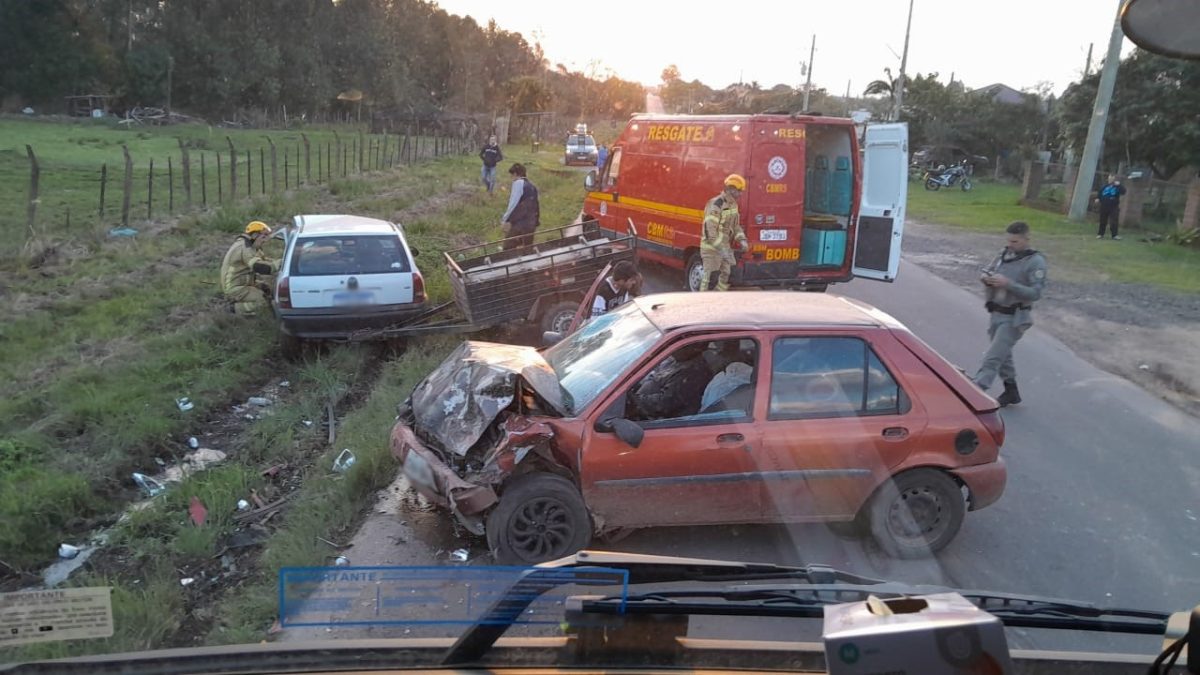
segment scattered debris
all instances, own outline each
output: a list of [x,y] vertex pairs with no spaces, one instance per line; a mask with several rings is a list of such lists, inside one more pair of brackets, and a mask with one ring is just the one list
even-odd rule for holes
[[334,566],[347,566],[351,563],[348,558],[344,556],[338,556],[334,558]]
[[274,403],[271,399],[263,397],[250,397],[247,402],[250,405],[261,407],[267,407],[272,405]]
[[283,628],[279,619],[277,618],[272,625],[268,630],[268,635],[273,635],[282,632]]
[[180,579],[181,586],[186,587],[191,585],[195,582],[195,578],[190,577],[187,577]]
[[237,511],[248,511],[251,507],[250,503],[244,499],[240,499],[237,503]]
[[189,437],[187,442],[188,446],[192,449],[197,449],[200,447],[199,442],[197,438],[193,436],[194,437]]
[[245,530],[236,532],[230,536],[227,548],[232,550],[233,549],[245,548],[262,544],[267,540],[268,536],[267,534],[253,530]]
[[257,490],[251,489],[251,499],[257,508],[261,509],[266,506],[267,502],[258,495]]
[[176,400],[176,403],[179,410],[184,412],[192,410],[194,408],[194,404],[189,400],[191,399],[187,397],[183,397]]
[[356,458],[354,454],[350,449],[346,448],[338,455],[333,464],[332,470],[339,473],[344,473],[350,469],[355,464]]
[[154,459],[155,463],[159,465],[161,467],[165,467],[167,462],[160,457],[155,457]]
[[303,423],[305,427],[312,427],[314,423],[310,420],[304,420]]
[[165,490],[165,486],[155,479],[144,474],[135,472],[132,477],[139,487],[151,497],[154,497],[161,493]]
[[324,543],[336,549],[344,549],[350,546],[346,544],[338,544],[336,543],[318,536],[316,540],[322,543]]
[[228,553],[221,555],[220,560],[222,567],[227,571],[236,571],[236,564],[234,556]]
[[198,527],[204,525],[206,521],[208,511],[198,496],[192,496],[188,510],[190,519],[194,525]]
[[1150,366],[1147,364],[1140,364],[1138,367],[1140,370],[1147,371],[1151,370]]
[[469,551],[466,549],[458,549],[450,553],[451,560],[458,562],[469,562]]
[[284,380],[279,383],[280,388],[289,388],[290,386],[290,381],[286,380]]
[[108,231],[108,236],[114,238],[127,238],[134,237],[139,233],[137,229],[129,227],[120,227],[116,228],[113,228]]
[[281,509],[291,496],[289,495],[281,498],[260,508],[236,514],[232,517],[235,522],[244,522],[258,520],[263,518]]
[[61,543],[58,552],[59,558],[70,560],[78,556],[80,552],[80,547],[65,543]]
[[168,468],[163,472],[162,479],[167,482],[179,482],[191,474],[207,468],[211,465],[225,461],[227,454],[218,450],[207,448],[200,448],[185,455],[181,463]]
[[277,464],[265,469],[261,472],[261,476],[266,477],[273,477],[277,475],[282,469],[286,468],[287,464]]

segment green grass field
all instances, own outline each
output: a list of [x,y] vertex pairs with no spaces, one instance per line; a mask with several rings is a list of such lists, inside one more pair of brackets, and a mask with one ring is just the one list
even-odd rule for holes
[[[130,225],[136,227],[151,214],[157,217],[187,212],[180,142],[189,149],[193,208],[217,206],[230,200],[232,187],[238,197],[267,195],[299,182],[322,182],[357,173],[358,143],[364,144],[363,167],[380,166],[385,150],[394,162],[404,137],[376,135],[361,134],[355,129],[252,130],[223,128],[197,124],[162,127],[126,127],[111,120],[91,120],[44,122],[0,117],[0,250],[0,254],[11,254],[30,235],[26,226],[30,170],[26,146],[32,147],[40,165],[39,199],[34,229],[43,236],[62,237],[91,236],[120,224],[124,170],[123,146],[128,147],[133,164]],[[229,140],[233,143],[237,157],[237,183],[231,187]],[[103,166],[108,165],[103,217],[100,211],[101,176]],[[423,156],[432,155],[434,138],[423,137],[420,150]],[[150,161],[154,162],[153,201],[150,205]],[[273,177],[270,142],[277,146]],[[415,138],[410,152],[418,152]],[[304,135],[310,142],[305,154]],[[337,151],[339,137],[344,152]]]
[[1018,204],[1020,189],[1014,185],[978,181],[972,191],[948,190],[929,192],[913,181],[908,192],[908,216],[914,220],[979,232],[1000,233],[1009,222],[1021,220],[1030,224],[1038,247],[1052,257],[1058,270],[1080,280],[1111,279],[1116,281],[1148,284],[1171,290],[1189,293],[1200,293],[1200,275],[1195,273],[1200,261],[1200,249],[1163,242],[1144,241],[1147,234],[1160,232],[1160,224],[1148,230],[1122,228],[1123,241],[1095,240],[1096,225],[1094,219],[1081,223],[1070,222],[1063,214],[1036,209]]
[[[246,425],[225,466],[192,476],[115,528],[111,547],[128,561],[128,570],[86,574],[71,583],[113,585],[118,632],[111,640],[22,649],[1,656],[30,659],[171,645],[197,599],[179,585],[180,572],[210,560],[232,526],[228,506],[262,483],[261,467],[281,462],[304,468],[304,481],[246,583],[214,600],[218,608],[206,642],[257,641],[274,618],[273,572],[280,564],[321,564],[329,550],[314,537],[332,538],[352,524],[364,502],[395,474],[385,441],[397,405],[420,378],[457,343],[456,337],[413,341],[404,355],[380,365],[375,347],[331,346],[304,363],[288,364],[277,356],[274,327],[267,317],[247,320],[224,313],[215,282],[220,259],[235,233],[251,218],[281,224],[297,213],[340,212],[400,220],[416,248],[432,302],[450,299],[449,284],[440,258],[443,250],[497,237],[507,194],[485,195],[478,183],[478,161],[473,153],[337,179],[330,184],[267,195],[161,222],[136,239],[109,240],[92,249],[64,247],[38,268],[7,260],[1,302],[7,315],[0,329],[0,547],[3,563],[33,573],[52,558],[59,541],[78,541],[98,523],[111,522],[134,492],[130,471],[157,472],[155,457],[170,459],[186,452],[184,438],[204,428],[204,422],[274,378],[291,379],[290,394],[269,415]],[[562,170],[557,152],[512,147],[505,154],[530,166],[530,177],[540,186],[544,226],[569,223],[580,210],[583,172]],[[326,446],[323,430],[301,422],[321,418],[329,400],[343,409],[336,449]],[[201,498],[215,516],[202,528],[186,523],[185,506],[192,495]],[[359,459],[344,478],[327,472],[334,453],[351,446]],[[173,401],[189,395],[196,409],[181,413]],[[170,148],[171,139],[143,139]]]

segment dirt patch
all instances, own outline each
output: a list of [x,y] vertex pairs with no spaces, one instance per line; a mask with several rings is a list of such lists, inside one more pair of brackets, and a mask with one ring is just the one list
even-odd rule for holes
[[[1200,416],[1200,341],[1195,338],[1200,329],[1200,296],[1169,291],[1149,285],[1106,280],[1100,272],[1056,269],[1052,251],[1047,251],[1050,284],[1034,315],[1037,325],[1057,337],[1085,359],[1110,372],[1130,380],[1188,412]],[[908,221],[904,236],[905,258],[975,293],[979,292],[978,272],[1004,247],[1000,228],[995,235],[966,232],[947,227]],[[1120,242],[1099,242],[1106,245],[1120,245]]]
[[481,188],[473,183],[461,183],[454,186],[450,191],[441,193],[423,200],[406,208],[396,211],[389,217],[396,222],[403,223],[416,220],[439,212],[457,202],[480,193]]

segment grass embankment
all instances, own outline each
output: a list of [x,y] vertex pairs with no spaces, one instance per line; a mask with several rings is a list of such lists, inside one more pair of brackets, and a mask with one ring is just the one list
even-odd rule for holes
[[1116,281],[1148,284],[1171,290],[1189,293],[1200,293],[1200,276],[1194,273],[1200,263],[1200,249],[1156,241],[1146,241],[1146,231],[1122,228],[1123,241],[1097,240],[1095,222],[1073,223],[1060,214],[1018,204],[1020,189],[1014,185],[978,182],[972,191],[948,190],[929,192],[916,183],[909,184],[908,216],[914,220],[979,232],[994,233],[999,237],[1008,223],[1018,220],[1028,222],[1035,236],[1035,245],[1053,258],[1056,275],[1065,275],[1082,281],[1110,279]]
[[[299,212],[343,212],[402,220],[419,258],[433,302],[449,299],[449,285],[441,263],[441,251],[496,236],[507,194],[488,196],[477,187],[478,161],[470,155],[339,180],[333,184],[196,216],[150,238],[109,244],[98,251],[38,269],[13,266],[4,299],[13,318],[0,329],[0,373],[4,378],[0,429],[0,546],[6,563],[33,572],[53,555],[58,543],[111,518],[133,491],[129,471],[157,472],[153,459],[187,453],[183,440],[268,380],[289,379],[292,383],[271,415],[247,424],[224,466],[195,475],[117,525],[96,569],[70,583],[113,586],[117,634],[110,640],[45,645],[0,655],[0,660],[166,647],[196,631],[207,642],[258,641],[273,619],[275,572],[280,566],[322,564],[332,550],[316,539],[344,534],[373,492],[395,476],[385,440],[397,406],[415,383],[457,342],[451,338],[414,341],[402,358],[380,363],[370,347],[332,347],[306,364],[288,365],[275,357],[274,331],[269,319],[245,320],[225,314],[211,281],[230,237],[252,216],[279,223]],[[253,489],[272,490],[261,469],[279,463],[291,464],[298,484],[260,553],[236,562],[242,570],[229,581],[211,581],[214,562],[234,528],[233,505]],[[532,157],[513,148],[512,159],[527,162],[541,191],[543,223],[568,223],[579,212],[582,172],[563,172],[552,152]],[[317,421],[331,400],[339,409],[337,447],[329,447]],[[344,475],[329,471],[334,454],[347,446],[358,456],[354,468]],[[208,507],[209,521],[201,528],[187,523],[187,505],[194,495]],[[173,400],[188,395],[197,407],[180,413]],[[196,584],[181,587],[180,577],[198,573]]]

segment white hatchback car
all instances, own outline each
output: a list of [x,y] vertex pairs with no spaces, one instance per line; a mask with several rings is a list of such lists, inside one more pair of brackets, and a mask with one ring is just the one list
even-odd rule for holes
[[285,250],[274,293],[275,312],[279,321],[281,345],[286,356],[298,355],[303,340],[345,340],[359,330],[386,327],[418,314],[424,309],[426,298],[423,279],[415,263],[416,252],[409,247],[401,227],[388,221],[349,215],[298,215],[285,235]]

